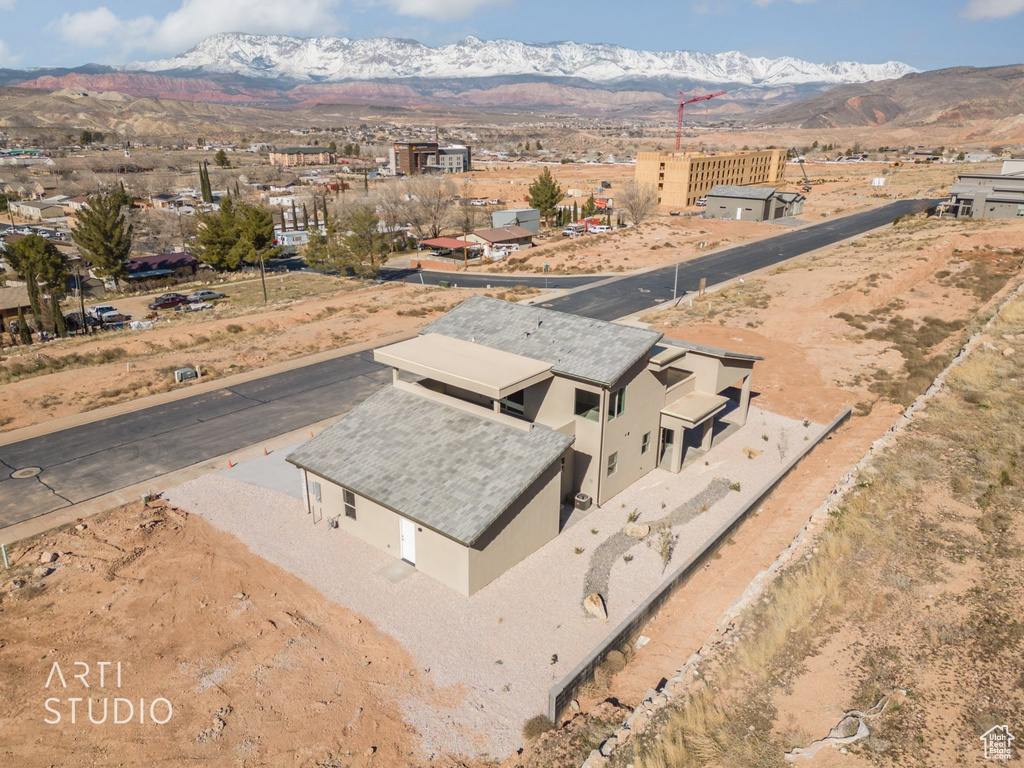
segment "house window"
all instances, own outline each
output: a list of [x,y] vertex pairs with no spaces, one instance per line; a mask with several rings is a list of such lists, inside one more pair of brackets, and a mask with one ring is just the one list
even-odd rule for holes
[[600,401],[600,394],[577,388],[575,391],[575,415],[591,421],[599,421]]
[[313,497],[317,503],[322,503],[322,497],[321,482],[314,480],[310,480],[310,488]]
[[345,489],[343,492],[345,513],[346,517],[356,520],[355,494],[352,491]]
[[512,393],[499,401],[501,413],[519,417],[525,417],[525,389]]
[[613,475],[617,472],[618,456],[618,452],[614,452],[609,456],[608,461],[607,474],[609,477]]
[[651,434],[650,432],[643,434],[641,449],[641,454],[646,454],[650,450]]
[[608,418],[613,419],[623,414],[625,405],[625,388],[620,388],[610,394],[608,405]]

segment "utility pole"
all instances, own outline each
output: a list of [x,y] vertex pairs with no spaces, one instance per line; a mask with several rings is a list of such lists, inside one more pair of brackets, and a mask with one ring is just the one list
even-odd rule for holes
[[82,288],[82,284],[80,270],[80,264],[76,263],[75,268],[75,272],[80,302],[80,309],[83,327],[87,336],[90,334],[89,328],[86,315],[84,303],[84,294]]

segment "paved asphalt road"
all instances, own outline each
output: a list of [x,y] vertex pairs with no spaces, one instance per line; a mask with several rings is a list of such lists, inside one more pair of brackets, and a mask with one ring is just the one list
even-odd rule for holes
[[[0,528],[171,472],[345,412],[388,381],[387,370],[374,362],[370,351],[319,363],[0,447]],[[706,277],[711,285],[799,255],[883,225],[932,201],[907,200],[873,211],[831,221],[679,264],[679,295],[696,288],[699,278]],[[637,312],[672,298],[673,266],[608,281],[551,301],[550,308],[602,319],[612,319]],[[438,272],[422,274],[427,284],[446,279],[461,285],[544,285],[544,276],[467,275]],[[547,285],[552,288],[573,288],[604,278],[551,276]],[[33,467],[43,469],[36,477],[11,479],[13,471]],[[419,273],[390,270],[386,279],[419,279]]]

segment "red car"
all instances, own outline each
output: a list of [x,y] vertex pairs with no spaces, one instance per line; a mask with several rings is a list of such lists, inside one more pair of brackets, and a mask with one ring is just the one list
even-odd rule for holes
[[148,304],[148,308],[152,310],[156,310],[176,307],[180,305],[188,302],[187,297],[181,294],[175,293],[167,293],[158,297],[152,302]]

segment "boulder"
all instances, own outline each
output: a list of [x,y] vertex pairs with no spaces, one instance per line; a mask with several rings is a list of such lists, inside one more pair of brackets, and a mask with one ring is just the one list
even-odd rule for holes
[[583,602],[584,609],[590,614],[601,619],[607,620],[607,611],[603,597],[598,593],[592,593],[587,596]]
[[650,525],[633,522],[627,523],[622,532],[627,536],[633,538],[642,539],[650,533]]
[[1002,352],[1003,356],[1008,357],[1015,355],[1015,349],[1012,347],[1007,347]]
[[33,571],[33,575],[37,577],[45,577],[52,573],[53,573],[54,569],[47,566],[41,566],[36,567]]
[[58,558],[58,554],[55,552],[43,552],[39,557],[39,563],[48,563],[55,562]]

